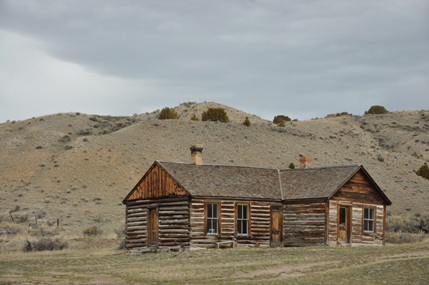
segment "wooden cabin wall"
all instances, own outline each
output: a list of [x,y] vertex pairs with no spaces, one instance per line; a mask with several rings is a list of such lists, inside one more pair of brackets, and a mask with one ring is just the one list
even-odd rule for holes
[[[328,223],[328,227],[327,231],[328,237],[327,245],[336,245],[340,244],[338,238],[338,207],[341,205],[351,207],[352,218],[351,245],[384,245],[385,233],[384,205],[378,205],[354,202],[346,202],[333,200],[329,202]],[[373,233],[363,232],[363,208],[375,208],[375,230]]]
[[177,246],[188,247],[190,243],[190,209],[188,200],[181,200],[164,203],[159,203],[158,211],[159,215],[159,246],[162,247]]
[[[270,242],[270,203],[247,201],[223,200],[214,200],[192,199],[191,204],[191,211],[190,215],[191,227],[191,246],[211,248],[216,247],[218,242],[235,241],[237,246],[243,245],[258,246],[269,246]],[[208,235],[205,231],[205,220],[206,216],[204,212],[205,203],[219,203],[220,206],[219,235]],[[248,204],[250,208],[249,222],[250,224],[249,234],[245,236],[236,234],[236,204]]]
[[125,236],[125,240],[126,248],[129,250],[134,248],[146,246],[147,240],[147,234],[146,230],[147,222],[147,205],[140,201],[129,203],[126,204],[126,213]]
[[177,246],[188,247],[190,243],[190,214],[189,199],[177,198],[176,199],[150,200],[141,200],[127,203],[126,210],[126,245],[127,249],[132,249],[138,247],[143,247],[147,246],[147,230],[148,208],[154,208],[157,210],[158,218],[158,242],[157,246],[161,248],[166,247]]
[[297,246],[320,245],[325,245],[326,239],[326,202],[316,202],[313,203],[286,204],[284,207],[284,226],[283,230],[284,242],[283,241],[284,246]]
[[373,183],[364,175],[362,171],[359,171],[335,194],[333,199],[337,200],[348,201],[361,202],[371,204],[383,204],[384,200],[380,193],[375,189]]
[[258,246],[269,247],[270,243],[271,216],[271,204],[267,202],[252,202],[250,207],[251,215],[251,226],[250,230],[251,238],[249,242]]
[[128,198],[127,196],[127,200],[138,200],[153,199],[165,197],[176,196],[184,196],[188,194],[183,187],[178,184],[163,168],[156,164],[151,169],[136,186],[134,190]]

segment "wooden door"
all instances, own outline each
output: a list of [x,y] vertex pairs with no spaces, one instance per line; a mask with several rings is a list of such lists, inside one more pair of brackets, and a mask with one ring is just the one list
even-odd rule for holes
[[274,247],[278,247],[282,245],[282,238],[283,220],[283,216],[282,207],[280,206],[272,206],[271,209],[271,246]]
[[351,241],[352,224],[351,219],[351,207],[347,206],[341,206],[339,207],[338,218],[338,241],[344,243],[350,243]]
[[149,246],[153,246],[158,244],[158,235],[159,231],[158,220],[158,213],[157,208],[149,208],[148,211],[147,232],[147,245]]

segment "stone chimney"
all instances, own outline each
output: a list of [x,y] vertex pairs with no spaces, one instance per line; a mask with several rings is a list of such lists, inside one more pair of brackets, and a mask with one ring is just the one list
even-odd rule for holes
[[192,145],[190,148],[191,152],[192,162],[196,165],[201,165],[203,164],[202,157],[202,153],[203,147],[204,146],[196,144],[198,145]]

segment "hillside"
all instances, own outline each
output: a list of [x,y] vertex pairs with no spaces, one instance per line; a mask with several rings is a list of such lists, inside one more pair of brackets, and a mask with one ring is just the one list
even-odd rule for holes
[[[423,163],[429,161],[429,110],[395,112],[384,115],[342,116],[311,120],[288,122],[285,127],[279,127],[256,116],[220,104],[203,102],[205,103],[185,103],[175,108],[180,116],[179,120],[160,120],[156,118],[158,111],[129,117],[113,117],[75,113],[59,114],[0,124],[0,194],[0,223],[11,221],[10,212],[15,221],[32,224],[37,217],[39,223],[54,224],[58,218],[65,235],[72,237],[82,236],[82,229],[94,224],[102,228],[105,235],[114,235],[114,229],[123,224],[125,207],[120,202],[155,160],[190,161],[190,144],[204,144],[204,163],[247,165],[286,168],[292,162],[298,166],[298,157],[304,155],[313,158],[312,167],[351,164],[363,164],[394,204],[388,210],[393,214],[412,215],[426,211],[429,198],[429,182],[414,173]],[[192,114],[200,115],[209,107],[225,107],[231,122],[227,123],[191,121]],[[250,118],[251,124],[248,128],[242,124],[246,116]]]

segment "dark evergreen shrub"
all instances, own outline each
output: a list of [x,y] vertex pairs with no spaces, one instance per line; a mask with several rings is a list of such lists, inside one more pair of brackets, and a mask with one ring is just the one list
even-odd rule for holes
[[387,109],[383,106],[378,105],[375,105],[371,106],[369,110],[364,113],[366,114],[386,114],[388,113]]
[[289,165],[289,169],[295,169],[295,166],[293,162],[292,161]]
[[273,123],[278,125],[279,126],[285,126],[285,122],[287,122],[291,121],[291,118],[287,116],[283,115],[278,115],[274,117],[273,122]]
[[226,109],[220,108],[208,108],[208,110],[202,113],[202,121],[214,121],[225,122],[223,123],[229,122],[229,119],[225,110]]
[[250,121],[248,117],[247,116],[243,122],[243,125],[248,126],[250,126]]
[[424,163],[419,169],[416,173],[418,175],[424,178],[429,180],[429,167],[427,163]]
[[158,116],[158,119],[162,120],[167,119],[178,119],[179,117],[177,113],[173,108],[165,107],[160,112]]

